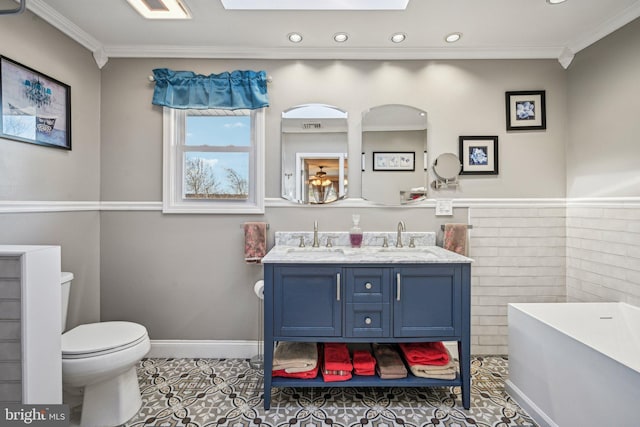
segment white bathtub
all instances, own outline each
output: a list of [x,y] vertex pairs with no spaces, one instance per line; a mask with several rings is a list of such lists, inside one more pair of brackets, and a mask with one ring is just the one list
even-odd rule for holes
[[509,354],[509,379],[506,383],[506,390],[536,421],[540,426],[579,427],[640,427],[640,308],[623,303],[524,303],[508,305]]

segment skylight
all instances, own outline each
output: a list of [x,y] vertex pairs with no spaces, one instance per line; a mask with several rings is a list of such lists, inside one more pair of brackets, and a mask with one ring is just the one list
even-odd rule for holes
[[191,17],[190,13],[181,0],[127,0],[129,3],[139,14],[148,19],[190,19]]
[[256,10],[405,10],[408,4],[409,0],[221,0],[225,9]]

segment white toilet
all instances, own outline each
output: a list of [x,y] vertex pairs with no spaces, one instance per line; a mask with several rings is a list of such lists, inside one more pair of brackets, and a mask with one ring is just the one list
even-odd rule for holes
[[[123,424],[137,413],[142,404],[136,372],[136,366],[150,349],[150,341],[145,326],[130,322],[112,321],[80,325],[62,334],[62,376],[65,393],[64,402],[74,407],[73,396],[82,393],[81,427],[98,427],[117,426]],[[74,274],[63,272],[61,277],[62,291],[62,330],[65,330],[71,282]]]

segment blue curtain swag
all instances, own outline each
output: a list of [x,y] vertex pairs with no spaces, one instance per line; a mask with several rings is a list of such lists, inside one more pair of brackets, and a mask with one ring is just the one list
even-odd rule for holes
[[153,69],[155,85],[152,104],[177,109],[225,109],[229,110],[244,109],[257,109],[269,106],[267,90],[267,77],[265,71],[238,70],[205,76],[188,71],[175,71],[165,68]]

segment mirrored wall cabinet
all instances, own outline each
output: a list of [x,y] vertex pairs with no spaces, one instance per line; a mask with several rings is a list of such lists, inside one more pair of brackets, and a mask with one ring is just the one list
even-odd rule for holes
[[292,107],[282,113],[281,128],[282,174],[282,197],[293,202],[308,204],[323,204],[346,198],[348,190],[347,172],[348,168],[348,125],[346,112],[334,106],[321,104],[308,104]]
[[389,104],[371,108],[363,113],[362,126],[362,197],[369,201],[387,205],[393,205],[417,203],[427,198],[427,113],[410,105]]

